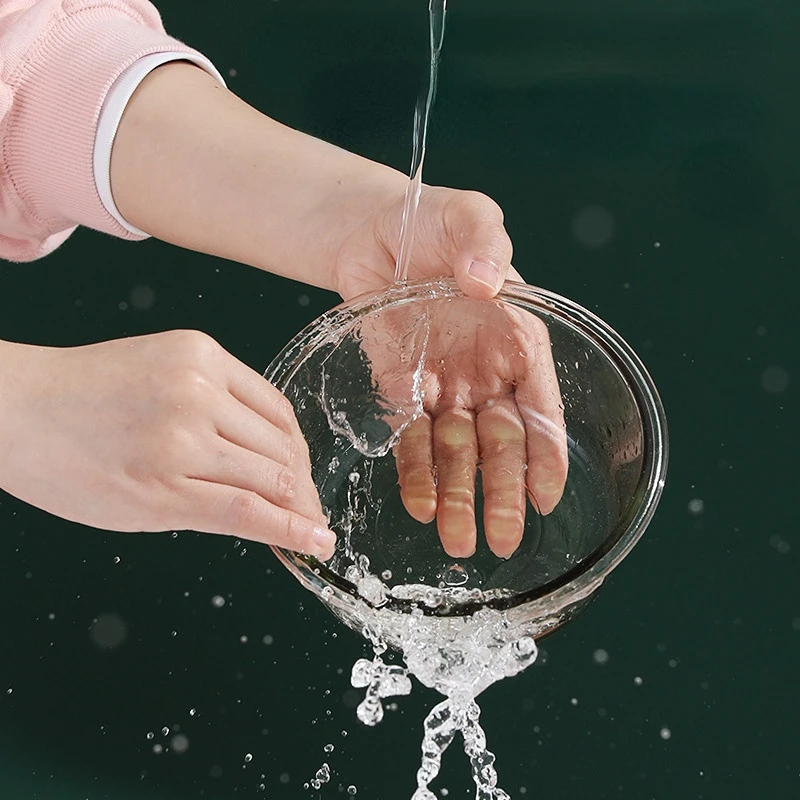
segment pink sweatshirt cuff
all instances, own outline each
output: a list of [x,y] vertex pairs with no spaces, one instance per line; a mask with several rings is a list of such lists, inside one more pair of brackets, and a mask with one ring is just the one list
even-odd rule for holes
[[15,99],[7,117],[3,158],[19,212],[17,228],[29,235],[3,239],[3,257],[15,260],[28,260],[48,253],[64,240],[76,225],[83,225],[127,239],[142,238],[121,225],[106,209],[99,196],[94,180],[94,150],[98,119],[109,90],[126,69],[146,55],[164,52],[200,55],[155,27],[152,20],[136,19],[129,6],[108,2],[102,5],[69,3],[75,11],[58,13],[9,84]]

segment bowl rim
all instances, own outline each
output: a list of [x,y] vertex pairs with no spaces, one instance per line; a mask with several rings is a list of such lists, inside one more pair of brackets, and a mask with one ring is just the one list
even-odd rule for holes
[[[573,605],[590,595],[628,554],[641,537],[652,519],[664,488],[669,452],[666,415],[654,382],[638,356],[626,340],[598,316],[574,301],[548,290],[515,281],[506,281],[494,300],[535,306],[565,322],[597,346],[622,375],[638,408],[643,429],[643,460],[641,473],[631,501],[612,531],[597,548],[559,576],[534,588],[509,595],[434,607],[390,597],[378,606],[362,596],[355,585],[314,557],[271,545],[278,558],[302,584],[318,595],[329,594],[325,587],[373,607],[407,613],[418,606],[426,616],[467,616],[484,607],[502,611],[547,602],[550,612]],[[331,326],[336,322],[338,335],[343,337],[364,313],[398,302],[427,297],[464,296],[453,278],[438,278],[409,281],[393,284],[378,292],[368,292],[329,310],[308,324],[275,356],[263,376],[282,390],[303,361],[303,356],[330,337]]]

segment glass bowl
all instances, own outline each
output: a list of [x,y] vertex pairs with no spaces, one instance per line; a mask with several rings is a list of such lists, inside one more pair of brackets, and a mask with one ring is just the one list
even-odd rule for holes
[[[628,554],[651,520],[663,488],[668,459],[665,414],[652,381],[630,346],[601,319],[568,299],[524,284],[507,282],[495,301],[478,301],[465,297],[452,279],[401,283],[336,307],[307,326],[276,357],[264,375],[291,400],[310,449],[313,479],[338,540],[336,555],[326,563],[302,554],[273,547],[280,560],[344,622],[363,633],[373,611],[455,618],[486,608],[500,610],[520,634],[540,637],[556,629],[583,608],[612,569]],[[483,500],[480,476],[476,482],[477,549],[467,558],[448,557],[439,539],[436,520],[426,523],[414,519],[403,507],[395,451],[412,422],[450,396],[456,405],[476,394],[475,370],[492,373],[492,380],[479,379],[488,392],[516,398],[522,416],[527,420],[520,398],[531,373],[554,377],[550,389],[560,396],[548,419],[534,413],[534,430],[560,443],[569,461],[562,499],[549,514],[538,514],[535,497],[527,505],[523,541],[510,558],[497,558],[486,545],[482,521]],[[492,404],[485,394],[474,402]]]

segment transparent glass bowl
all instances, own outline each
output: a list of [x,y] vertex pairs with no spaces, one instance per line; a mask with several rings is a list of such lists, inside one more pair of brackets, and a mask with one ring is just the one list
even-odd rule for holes
[[[573,617],[634,545],[651,520],[662,491],[667,463],[666,423],[663,408],[650,377],[629,345],[598,317],[569,300],[540,289],[508,281],[494,302],[467,299],[452,280],[403,283],[336,307],[307,326],[277,355],[264,376],[289,397],[309,446],[314,480],[339,541],[336,555],[328,562],[274,547],[279,559],[344,622],[361,631],[372,607],[404,614],[417,607],[426,615],[457,618],[484,608],[499,609],[526,635],[543,636]],[[401,501],[394,447],[410,422],[447,393],[448,380],[457,397],[474,377],[475,368],[501,373],[500,391],[520,395],[527,377],[518,373],[526,364],[538,370],[546,362],[554,369],[564,418],[569,466],[564,496],[552,512],[541,517],[529,502],[522,544],[508,560],[492,555],[483,537],[481,480],[476,485],[478,548],[470,558],[455,559],[447,556],[438,538],[436,521],[424,524],[410,517]]]

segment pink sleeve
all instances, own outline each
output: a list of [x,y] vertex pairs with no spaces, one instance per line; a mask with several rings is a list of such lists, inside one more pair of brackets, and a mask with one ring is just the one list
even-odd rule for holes
[[3,151],[0,172],[0,259],[25,262],[43,256],[61,244],[79,224],[127,239],[141,238],[125,229],[106,210],[95,187],[93,154],[97,124],[106,94],[124,70],[143,56],[157,52],[196,52],[165,34],[158,12],[146,0],[0,0],[0,142]]

